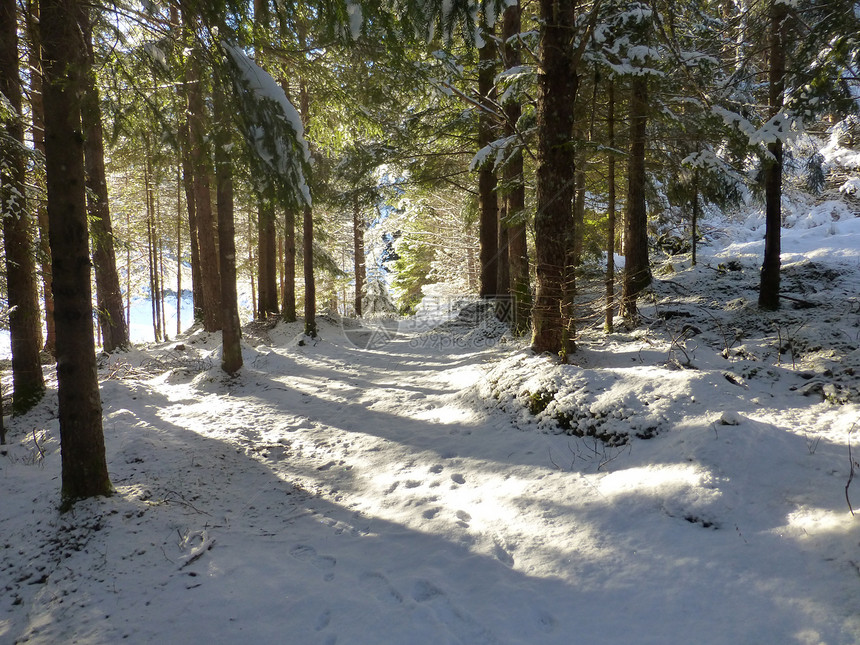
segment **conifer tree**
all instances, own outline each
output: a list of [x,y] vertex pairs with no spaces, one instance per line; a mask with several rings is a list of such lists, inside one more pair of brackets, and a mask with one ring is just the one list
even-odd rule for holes
[[236,257],[232,163],[229,152],[231,145],[231,122],[224,88],[216,84],[215,92],[215,111],[214,118],[216,129],[215,143],[216,185],[218,221],[221,291],[220,295],[222,330],[222,369],[229,374],[235,374],[242,366],[243,362],[240,343],[241,331],[238,309],[236,278]]
[[[483,161],[478,170],[478,191],[480,218],[480,262],[481,268],[480,295],[485,298],[499,295],[498,275],[499,271],[499,210],[496,190],[497,182],[493,159]],[[479,150],[483,150],[496,138],[495,133],[496,118],[494,109],[495,99],[495,90],[496,46],[493,27],[487,22],[485,13],[481,25],[483,43],[479,48],[478,75],[478,90],[479,100],[477,145]]]
[[574,115],[570,108],[575,103],[579,82],[577,69],[579,53],[576,48],[576,3],[572,0],[540,0],[541,33],[540,38],[537,117],[538,137],[536,183],[537,210],[535,221],[536,293],[532,315],[533,323],[532,347],[536,351],[557,354],[564,360],[573,349],[571,303],[568,298],[572,292],[572,285],[567,283],[573,276],[567,272],[572,230],[573,175],[575,164],[572,144]]
[[[218,331],[221,327],[220,278],[218,265],[217,236],[211,201],[211,165],[207,150],[205,133],[206,113],[204,97],[204,82],[202,74],[203,49],[199,43],[193,47],[188,60],[187,94],[188,98],[188,131],[195,206],[196,234],[199,253],[203,324],[206,331]],[[182,15],[184,27],[190,33],[194,33],[198,18],[193,12],[185,10]]]
[[40,359],[41,332],[35,264],[34,226],[28,211],[26,181],[25,151],[23,136],[22,93],[19,73],[16,1],[2,0],[0,4],[0,89],[6,104],[1,111],[4,128],[0,135],[0,215],[3,221],[3,231],[6,266],[6,281],[10,311],[9,320],[12,354],[13,410],[16,414],[26,412],[41,399],[44,391],[44,383]]
[[62,497],[65,508],[80,498],[111,494],[112,490],[106,464],[92,320],[91,279],[85,194],[85,180],[80,98],[83,92],[86,69],[85,44],[78,24],[82,5],[76,0],[41,0],[40,34],[43,50],[47,190],[55,306],[58,392],[62,463]]
[[102,119],[99,96],[94,74],[93,19],[90,11],[85,9],[80,17],[81,27],[86,49],[88,74],[84,78],[85,85],[82,107],[87,194],[88,213],[90,219],[97,298],[97,306],[104,351],[109,353],[127,346],[129,342],[128,329],[123,312],[122,292],[119,284],[105,170]]
[[[27,0],[25,10],[29,82],[29,94],[31,118],[31,133],[34,149],[44,160],[44,111],[42,97],[42,82],[41,49],[39,44],[38,27],[39,6],[37,0]],[[53,356],[55,348],[55,334],[53,310],[53,295],[51,289],[51,266],[47,208],[44,200],[38,200],[35,205],[38,233],[38,261],[41,275],[43,308],[45,327],[44,350]]]

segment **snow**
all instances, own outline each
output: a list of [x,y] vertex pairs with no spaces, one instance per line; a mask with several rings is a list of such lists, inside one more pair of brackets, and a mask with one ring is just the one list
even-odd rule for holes
[[[58,514],[60,460],[55,378],[44,402],[28,415],[6,420],[10,441],[2,457],[0,643],[400,643],[611,644],[857,643],[860,522],[849,510],[845,492],[860,431],[858,296],[860,289],[860,221],[850,209],[826,203],[792,211],[783,236],[784,292],[811,305],[764,314],[753,305],[762,248],[762,218],[702,222],[708,238],[695,268],[681,255],[662,264],[640,329],[607,335],[585,327],[571,366],[532,353],[508,334],[483,301],[442,297],[424,301],[417,318],[363,322],[322,317],[317,341],[302,336],[302,323],[246,326],[241,375],[228,379],[219,369],[219,336],[192,329],[179,339],[114,355],[99,368],[108,462],[116,494]],[[846,494],[860,507],[857,483]]]
[[347,12],[349,19],[350,34],[353,40],[358,40],[360,36],[364,21],[363,13],[360,4],[347,0]]
[[[257,126],[254,148],[259,156],[283,177],[291,177],[305,204],[311,205],[312,201],[309,187],[300,164],[291,149],[293,143],[298,146],[303,161],[308,164],[311,158],[309,146],[304,136],[304,128],[300,114],[285,95],[284,91],[271,75],[260,67],[237,46],[225,41],[220,44],[229,55],[246,85],[245,89],[261,99],[270,101],[279,108],[278,116],[291,132],[290,143],[285,142],[283,133],[267,133],[262,126]],[[266,140],[275,137],[274,141]]]

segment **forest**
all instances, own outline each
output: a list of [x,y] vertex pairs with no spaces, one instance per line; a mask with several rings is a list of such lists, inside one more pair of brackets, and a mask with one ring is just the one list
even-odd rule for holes
[[856,643],[860,637],[856,471],[860,466],[860,118],[860,4],[843,0],[397,0],[216,0],[0,0],[0,201],[4,260],[0,286],[4,339],[0,432],[0,523],[0,643],[224,642],[297,643]]

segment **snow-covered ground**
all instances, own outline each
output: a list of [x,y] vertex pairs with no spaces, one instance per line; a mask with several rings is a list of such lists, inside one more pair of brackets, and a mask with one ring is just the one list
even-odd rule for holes
[[793,298],[777,313],[761,313],[754,304],[762,246],[759,220],[719,225],[697,268],[681,257],[663,265],[649,302],[643,303],[644,327],[607,336],[585,325],[573,366],[559,366],[508,338],[472,304],[460,318],[447,319],[439,307],[417,320],[363,327],[353,321],[321,320],[321,339],[301,343],[301,324],[247,328],[242,375],[230,380],[218,368],[218,337],[194,331],[182,339],[113,356],[101,370],[108,461],[116,496],[81,503],[66,515],[58,515],[60,454],[54,389],[34,413],[8,421],[11,442],[0,459],[0,585],[0,643],[274,643],[766,644],[860,643],[860,518],[851,515],[848,500],[860,511],[860,480],[848,487],[852,459],[860,460],[860,218],[824,205],[795,220],[784,232],[784,292]]

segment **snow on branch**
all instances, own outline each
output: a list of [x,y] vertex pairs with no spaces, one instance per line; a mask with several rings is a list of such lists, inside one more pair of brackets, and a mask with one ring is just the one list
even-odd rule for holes
[[223,41],[222,46],[232,64],[233,80],[242,108],[239,116],[245,126],[244,133],[252,152],[264,171],[258,177],[261,189],[269,188],[266,184],[274,173],[275,183],[305,204],[311,204],[311,197],[306,178],[310,165],[310,151],[304,136],[304,130],[300,115],[273,77],[260,67],[237,46]]
[[713,106],[711,111],[723,119],[728,126],[735,127],[747,137],[751,145],[767,144],[780,140],[785,143],[797,137],[803,130],[803,125],[800,119],[781,110],[770,118],[762,127],[757,128],[748,120],[738,113],[719,106]]
[[504,163],[508,149],[511,145],[516,143],[520,138],[516,134],[498,139],[490,143],[479,150],[470,162],[469,171],[475,171],[488,163],[493,167],[499,167]]

